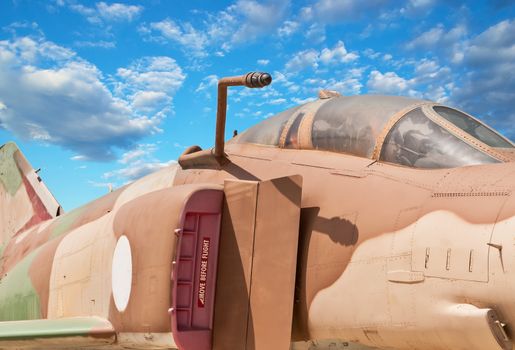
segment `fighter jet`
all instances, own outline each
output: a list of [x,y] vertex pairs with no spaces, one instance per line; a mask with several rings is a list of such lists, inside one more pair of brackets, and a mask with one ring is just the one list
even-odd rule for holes
[[221,78],[218,84],[218,106],[214,148],[205,150],[195,145],[187,149],[177,163],[118,189],[86,205],[65,213],[13,142],[0,147],[0,348],[13,349],[150,349],[219,350],[356,349],[361,348],[441,350],[509,350],[514,346],[515,318],[515,147],[508,139],[469,114],[433,101],[394,96],[343,96],[331,91],[321,91],[317,100],[284,111],[225,141],[227,90],[229,86],[264,87],[272,82],[269,73],[250,73],[244,76]]

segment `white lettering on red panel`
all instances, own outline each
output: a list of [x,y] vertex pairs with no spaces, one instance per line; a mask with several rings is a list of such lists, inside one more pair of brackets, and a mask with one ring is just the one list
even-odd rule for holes
[[200,262],[199,280],[198,301],[198,307],[202,309],[205,305],[206,296],[207,280],[208,262],[209,256],[210,242],[210,238],[204,237],[202,244],[202,250]]

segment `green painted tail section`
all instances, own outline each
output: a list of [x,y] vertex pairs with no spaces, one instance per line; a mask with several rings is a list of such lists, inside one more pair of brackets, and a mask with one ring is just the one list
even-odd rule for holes
[[0,147],[0,245],[5,243],[13,236],[17,233],[29,228],[43,221],[56,217],[62,210],[59,204],[48,190],[44,183],[28,162],[15,143],[10,142]]
[[17,192],[22,185],[22,176],[16,163],[15,159],[15,155],[19,150],[15,143],[10,142],[0,147],[0,181],[8,195],[15,196]]

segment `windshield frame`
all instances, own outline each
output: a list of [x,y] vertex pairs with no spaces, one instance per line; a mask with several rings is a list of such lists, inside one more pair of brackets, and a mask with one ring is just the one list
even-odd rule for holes
[[[435,103],[423,105],[422,109],[426,116],[468,144],[480,151],[502,162],[508,162],[511,160],[505,156],[494,148],[476,138],[438,114],[433,108],[435,106],[441,106],[451,108],[447,106]],[[481,121],[476,118],[473,118],[478,122],[493,131],[498,135],[501,135],[496,130],[488,127]],[[470,115],[461,111],[456,109],[458,111],[470,116]]]
[[[395,126],[400,121],[413,110],[420,108],[426,117],[453,135],[460,140],[477,150],[501,162],[510,162],[511,160],[500,152],[477,139],[460,128],[448,121],[437,113],[433,108],[435,106],[441,106],[454,109],[471,117],[481,124],[484,125],[505,139],[507,139],[501,135],[494,129],[487,126],[481,121],[457,109],[440,104],[428,102],[429,103],[423,103],[404,110],[400,113],[396,113],[387,124],[385,128],[378,137],[376,143],[377,147],[374,152],[373,159],[379,162],[410,168],[401,164],[387,162],[380,159],[381,152],[385,146],[385,142],[387,137]],[[429,170],[433,169],[421,168],[412,168],[410,169]],[[509,139],[508,142],[512,143]]]
[[[481,120],[459,109],[436,103],[431,105],[431,110],[427,112],[431,114],[431,115],[436,114],[436,116],[442,119],[445,123],[449,123],[453,128],[456,128],[464,132],[465,136],[471,137],[475,140],[483,144],[492,149],[508,149],[515,148],[515,144],[495,129],[491,127]],[[448,120],[442,116],[434,108],[437,107],[442,107],[456,111],[463,114],[471,119],[475,121],[487,129],[492,132],[498,137],[505,141],[512,146],[511,148],[505,147],[496,147],[490,146],[479,139],[475,137],[458,126]]]

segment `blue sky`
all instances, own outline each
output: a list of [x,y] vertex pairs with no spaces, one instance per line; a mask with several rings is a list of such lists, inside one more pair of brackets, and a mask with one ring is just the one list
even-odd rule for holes
[[228,135],[235,129],[242,130],[278,112],[317,97],[318,89],[327,88],[349,95],[376,93],[422,97],[461,108],[483,119],[509,137],[515,138],[515,1],[392,0],[220,1],[129,1],[124,3],[65,0],[0,0],[0,145],[9,140],[16,141],[35,168],[42,168],[41,177],[67,211],[107,192],[108,183],[116,187],[175,161],[185,147],[196,144],[206,148],[213,145],[216,104],[216,81],[218,77],[243,74],[255,70],[270,72],[274,79],[273,85],[261,90],[233,88],[229,95]]

